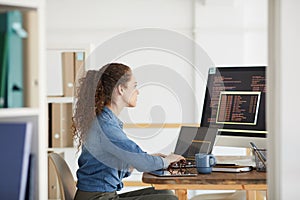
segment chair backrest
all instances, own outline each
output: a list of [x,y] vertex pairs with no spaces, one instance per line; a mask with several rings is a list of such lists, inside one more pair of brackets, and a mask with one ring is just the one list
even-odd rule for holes
[[60,190],[62,200],[73,200],[75,196],[76,190],[76,185],[72,174],[67,164],[63,158],[59,155],[56,153],[51,153],[48,155],[50,159],[49,159],[54,165],[55,170],[57,174]]

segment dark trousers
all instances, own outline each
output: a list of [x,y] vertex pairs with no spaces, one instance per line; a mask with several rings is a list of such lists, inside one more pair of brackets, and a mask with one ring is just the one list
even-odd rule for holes
[[156,190],[152,187],[149,188],[147,188],[130,192],[123,193],[118,195],[116,192],[104,192],[106,193],[100,192],[86,192],[78,190],[77,191],[75,196],[75,200],[178,200],[178,199],[171,190]]

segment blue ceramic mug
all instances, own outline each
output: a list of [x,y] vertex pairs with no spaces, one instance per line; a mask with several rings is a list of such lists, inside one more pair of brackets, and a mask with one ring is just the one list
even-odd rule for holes
[[213,154],[197,153],[199,154],[195,154],[196,166],[198,173],[207,174],[211,173],[212,171],[212,167],[216,165],[216,160]]

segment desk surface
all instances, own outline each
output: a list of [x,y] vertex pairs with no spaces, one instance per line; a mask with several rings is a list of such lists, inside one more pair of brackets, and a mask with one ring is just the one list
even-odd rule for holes
[[147,183],[156,184],[195,184],[210,185],[208,184],[217,185],[231,185],[236,184],[240,185],[261,184],[266,184],[266,180],[267,180],[265,172],[258,172],[254,170],[253,170],[249,172],[235,173],[213,172],[210,174],[198,174],[197,176],[193,177],[159,177],[148,173],[144,173],[142,178],[143,182]]
[[259,190],[267,190],[267,177],[265,172],[258,172],[254,170],[249,172],[236,173],[214,172],[210,174],[199,174],[194,177],[159,177],[148,173],[144,173],[142,178],[142,182],[151,184],[157,189],[174,189],[176,194],[180,200],[187,200],[187,190],[247,190],[247,200],[252,199],[256,199],[254,191]]

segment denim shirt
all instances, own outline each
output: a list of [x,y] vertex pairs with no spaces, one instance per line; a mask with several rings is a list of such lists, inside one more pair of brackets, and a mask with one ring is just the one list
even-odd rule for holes
[[82,147],[82,151],[78,161],[79,168],[77,171],[77,177],[78,179],[77,186],[79,190],[90,192],[112,192],[121,190],[123,187],[122,179],[130,175],[129,168],[133,167],[142,172],[148,171],[152,171],[164,168],[164,161],[161,157],[149,155],[140,148],[136,143],[129,139],[123,131],[123,123],[115,116],[111,110],[106,107],[104,107],[103,111],[92,124]]

